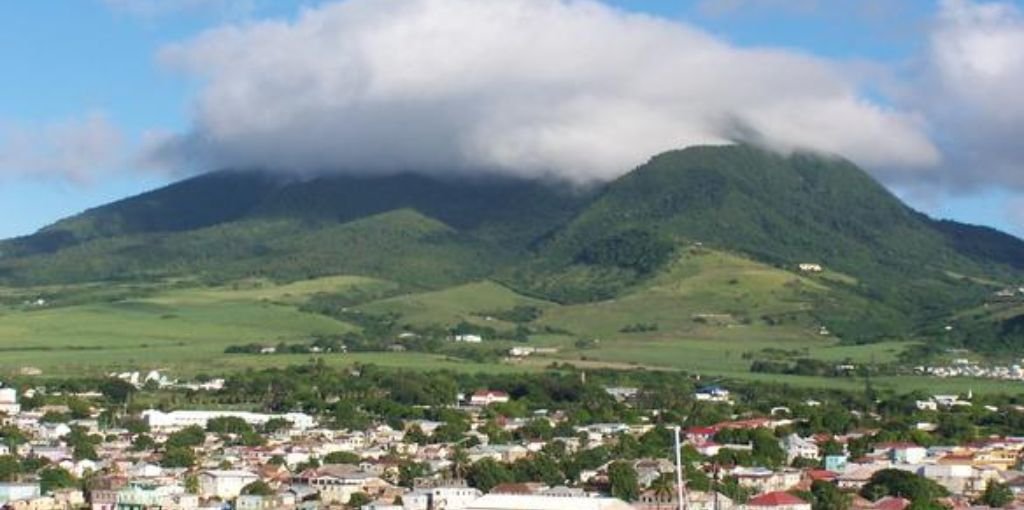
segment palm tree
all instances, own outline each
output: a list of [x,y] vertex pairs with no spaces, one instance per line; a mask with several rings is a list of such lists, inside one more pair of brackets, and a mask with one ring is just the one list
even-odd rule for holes
[[657,508],[660,510],[663,502],[671,502],[674,492],[675,492],[674,483],[667,474],[664,474],[651,483],[650,488],[653,492],[657,503]]
[[454,480],[460,480],[464,478],[469,464],[469,460],[468,453],[460,446],[456,445],[453,450],[451,457],[451,474]]

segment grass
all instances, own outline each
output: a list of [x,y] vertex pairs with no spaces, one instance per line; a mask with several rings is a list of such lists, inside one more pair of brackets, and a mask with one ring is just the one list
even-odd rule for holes
[[[542,308],[543,315],[533,326],[566,330],[572,334],[535,334],[528,345],[559,348],[559,352],[514,363],[476,363],[423,353],[354,353],[317,356],[333,367],[365,363],[404,369],[505,372],[538,371],[557,361],[593,368],[681,370],[704,376],[854,390],[863,388],[863,380],[749,373],[750,353],[755,357],[766,348],[784,349],[803,356],[835,362],[868,363],[893,361],[909,344],[902,341],[848,346],[821,334],[808,311],[809,299],[831,291],[817,279],[760,264],[725,253],[701,250],[684,253],[665,273],[620,299],[566,306],[523,296],[497,283],[485,281],[373,301],[356,307],[366,312],[400,312],[402,323],[451,325],[464,320],[503,329],[514,325],[484,318],[486,313],[526,305]],[[163,369],[180,378],[200,373],[213,374],[310,362],[311,355],[228,355],[223,352],[228,345],[301,341],[317,334],[335,334],[353,330],[354,326],[327,317],[301,312],[298,307],[316,294],[393,288],[397,284],[374,278],[339,276],[305,280],[283,285],[253,278],[218,287],[204,287],[188,281],[166,282],[161,286],[46,288],[47,295],[77,296],[91,303],[31,308],[17,300],[35,295],[40,289],[0,289],[0,297],[7,296],[9,305],[0,309],[0,373],[30,365],[49,375],[98,374],[111,371]],[[993,381],[902,376],[876,378],[876,387],[898,391],[966,392],[1020,392],[1024,385]],[[622,333],[622,327],[636,323],[657,324],[657,331]],[[581,337],[599,340],[593,348],[579,348],[576,343]],[[482,348],[509,347],[511,342],[485,343]],[[779,318],[775,325],[768,325],[763,316]]]
[[184,365],[208,363],[222,356],[226,346],[253,342],[271,344],[283,341],[299,341],[318,334],[339,334],[354,329],[351,325],[318,315],[304,313],[292,306],[254,300],[227,300],[212,302],[183,298],[175,291],[172,298],[146,298],[104,303],[32,310],[8,310],[0,314],[0,370],[12,370],[25,366],[37,367],[47,372],[91,374],[111,370],[155,368],[174,369]]
[[425,326],[434,324],[451,325],[463,321],[499,327],[511,327],[511,324],[496,320],[487,320],[483,316],[490,312],[512,309],[517,306],[534,306],[546,310],[556,306],[552,303],[523,296],[497,283],[486,281],[482,281],[453,287],[438,291],[405,295],[373,302],[359,307],[361,311],[375,313],[396,312],[401,314],[403,323]]

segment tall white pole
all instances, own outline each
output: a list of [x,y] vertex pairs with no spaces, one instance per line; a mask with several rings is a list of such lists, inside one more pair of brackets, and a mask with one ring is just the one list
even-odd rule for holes
[[680,435],[681,429],[678,425],[672,428],[674,433],[675,455],[677,490],[678,510],[686,510],[687,504],[684,491],[681,452]]

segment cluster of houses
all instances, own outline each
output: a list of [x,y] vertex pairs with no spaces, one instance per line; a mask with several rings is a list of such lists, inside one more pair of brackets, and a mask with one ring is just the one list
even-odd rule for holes
[[124,381],[140,389],[148,384],[153,384],[162,389],[182,389],[196,391],[217,391],[223,389],[225,382],[224,378],[216,378],[201,382],[183,382],[176,379],[172,379],[156,370],[151,370],[144,373],[140,371],[117,372],[109,373],[108,377]]
[[[100,510],[188,510],[234,508],[239,510],[340,508],[357,502],[363,510],[659,510],[680,507],[676,490],[657,490],[656,481],[675,476],[674,452],[666,451],[663,457],[630,460],[641,491],[635,501],[626,502],[606,495],[611,463],[581,472],[577,478],[555,486],[538,483],[499,484],[485,494],[453,475],[457,451],[471,464],[487,459],[508,463],[530,458],[547,445],[542,439],[493,444],[476,428],[484,424],[485,407],[510,401],[509,394],[485,389],[467,395],[458,409],[466,413],[474,425],[467,436],[477,439],[472,447],[453,443],[418,444],[404,439],[414,427],[429,436],[444,423],[411,419],[398,428],[376,423],[365,430],[335,430],[319,425],[316,417],[301,413],[271,414],[213,410],[143,411],[140,416],[149,424],[149,435],[158,442],[189,426],[205,427],[213,418],[234,417],[258,428],[273,419],[285,420],[286,428],[266,433],[266,444],[246,447],[221,434],[207,433],[203,444],[195,448],[199,464],[191,468],[162,467],[160,452],[132,449],[134,434],[126,430],[102,428],[95,417],[51,424],[41,419],[47,412],[67,411],[54,406],[28,411],[18,408],[15,390],[0,387],[0,422],[17,428],[30,440],[13,446],[0,445],[0,454],[43,459],[89,482],[87,490],[71,487],[44,492],[31,475],[0,484],[0,507],[21,510],[59,510],[77,508]],[[827,481],[848,492],[860,489],[881,469],[897,469],[920,474],[946,487],[953,496],[948,502],[953,508],[963,508],[993,480],[1005,483],[1024,498],[1024,473],[1017,470],[1024,451],[1024,438],[989,438],[972,444],[926,447],[910,443],[879,444],[865,456],[854,459],[845,454],[823,455],[821,446],[826,442],[842,445],[872,431],[805,437],[790,433],[779,440],[789,466],[814,465],[808,468],[720,467],[707,460],[726,449],[751,449],[749,444],[718,444],[715,440],[724,429],[775,429],[795,423],[789,418],[759,417],[728,420],[711,426],[683,428],[680,439],[706,457],[694,467],[733,479],[753,496],[741,503],[718,491],[684,490],[685,507],[692,510],[811,510],[811,504],[798,496],[816,481]],[[625,434],[639,436],[654,429],[652,424],[600,423],[577,427],[573,436],[560,438],[569,453],[614,444]],[[97,446],[98,460],[77,459],[66,441],[73,424],[105,439]],[[858,510],[903,510],[910,502],[897,497],[871,501],[855,496],[852,507]],[[539,418],[556,424],[567,418],[557,411],[526,418],[501,418],[499,425],[512,432]],[[424,475],[415,479],[412,488],[401,485],[403,462],[425,466]],[[698,391],[704,400],[729,402],[729,391],[714,385]],[[636,388],[616,387],[605,390],[624,402],[637,396]],[[336,452],[346,452],[345,463],[320,463]]]
[[965,359],[959,359],[948,365],[940,366],[915,366],[915,372],[936,377],[945,378],[965,377],[1020,381],[1024,379],[1024,368],[1021,364],[1001,365],[984,365],[972,362]]

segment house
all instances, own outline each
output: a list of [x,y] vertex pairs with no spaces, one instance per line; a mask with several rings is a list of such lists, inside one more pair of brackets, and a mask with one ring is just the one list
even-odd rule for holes
[[711,440],[717,433],[718,429],[710,427],[690,427],[685,432],[687,442],[696,443],[705,443]]
[[14,483],[0,482],[0,506],[4,505],[10,502],[17,501],[27,500],[39,497],[41,493],[39,483]]
[[416,489],[409,493],[402,496],[403,510],[427,510],[439,508],[450,510],[461,510],[466,508],[469,504],[483,496],[482,492],[477,489],[462,485],[450,485]]
[[777,491],[760,495],[750,500],[743,508],[747,510],[759,510],[763,509],[770,510],[811,510],[811,504],[808,502],[787,492]]
[[708,386],[701,388],[696,391],[694,396],[696,400],[714,402],[730,402],[730,391],[721,387],[716,385],[714,386]]
[[554,497],[534,495],[522,495],[488,494],[471,503],[465,510],[633,510],[632,506],[621,500],[615,498],[595,497]]
[[823,272],[823,268],[820,264],[814,263],[799,263],[798,268],[801,272],[812,273],[819,273]]
[[256,474],[248,471],[236,470],[208,470],[200,473],[198,477],[199,481],[201,495],[208,498],[215,497],[224,500],[229,500],[237,497],[245,486],[260,479]]
[[20,406],[17,399],[17,393],[15,389],[6,387],[0,387],[0,414],[4,414],[8,416],[14,416],[20,413]]
[[153,409],[142,411],[141,416],[152,429],[159,431],[172,431],[195,425],[204,428],[211,419],[232,417],[241,419],[251,425],[258,426],[265,424],[272,419],[279,418],[291,423],[292,427],[299,430],[308,430],[317,425],[313,417],[304,413],[266,414],[250,412],[228,411],[183,410],[164,413],[166,412]]
[[353,465],[329,464],[319,468],[306,470],[292,478],[292,486],[306,487],[316,492],[319,496],[321,502],[329,504],[335,503],[346,504],[352,495],[357,492],[362,492],[374,498],[393,486],[377,476],[359,470]]
[[826,455],[824,459],[824,466],[827,471],[840,472],[844,471],[848,462],[848,455]]
[[[732,499],[719,493],[688,490],[686,495],[687,503],[686,507],[690,510],[731,510],[736,506]],[[650,489],[640,494],[638,500],[633,506],[638,510],[670,510],[678,508],[677,497],[674,490],[670,495],[660,496]]]
[[468,343],[482,343],[483,339],[482,336],[474,334],[460,334],[452,336],[452,340],[455,342]]
[[270,496],[250,495],[240,495],[236,500],[234,506],[235,510],[272,510],[294,508],[296,504],[296,499],[293,493],[283,493]]
[[481,390],[476,392],[471,396],[469,401],[470,405],[483,407],[498,403],[507,403],[510,398],[506,392],[494,390]]
[[136,483],[123,488],[117,493],[116,508],[120,510],[140,510],[156,508],[198,508],[198,496],[189,493],[180,485],[168,485],[162,486]]
[[886,453],[891,461],[898,464],[918,464],[924,461],[927,457],[927,449],[917,444],[905,442],[895,442],[893,443],[886,443],[876,446],[875,451]]
[[799,458],[813,460],[818,460],[820,454],[818,445],[811,439],[805,439],[794,433],[788,436],[782,441],[782,445],[786,452],[787,456],[787,464],[791,464],[795,459]]

